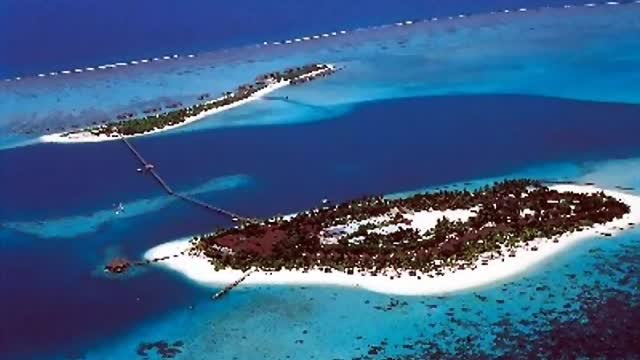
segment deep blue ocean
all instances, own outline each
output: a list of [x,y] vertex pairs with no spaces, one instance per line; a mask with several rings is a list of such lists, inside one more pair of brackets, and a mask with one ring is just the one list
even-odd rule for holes
[[[241,287],[217,303],[208,300],[215,289],[196,285],[167,270],[149,268],[118,280],[103,275],[102,266],[116,255],[136,259],[152,246],[231,224],[225,218],[168,197],[152,179],[135,171],[139,165],[122,142],[64,145],[27,142],[14,148],[14,124],[33,123],[51,127],[108,110],[139,107],[149,99],[190,95],[207,88],[195,78],[210,78],[207,61],[214,59],[223,84],[276,65],[318,56],[347,65],[332,79],[276,93],[269,98],[175,132],[130,140],[174,188],[246,216],[263,217],[294,212],[317,206],[323,198],[339,201],[372,194],[387,194],[466,183],[472,186],[507,177],[593,181],[604,187],[625,186],[640,195],[640,101],[636,91],[640,6],[619,11],[598,8],[564,18],[542,12],[528,17],[461,23],[423,32],[364,35],[330,47],[331,51],[307,48],[287,53],[252,54],[258,62],[239,65],[213,55],[197,64],[182,63],[166,69],[142,70],[66,80],[54,83],[32,81],[0,88],[0,130],[0,183],[0,359],[156,359],[135,353],[141,343],[182,341],[177,359],[266,359],[569,358],[579,357],[638,358],[640,334],[632,322],[640,319],[640,232],[636,229],[610,239],[592,239],[523,276],[489,288],[441,297],[400,297],[334,287]],[[196,0],[178,2],[10,1],[0,3],[0,76],[9,77],[171,53],[197,53],[314,33],[459,13],[481,13],[504,8],[558,6],[561,1],[383,1],[246,1],[232,5]],[[126,211],[116,216],[114,206],[122,202]]]
[[138,0],[134,2],[123,0],[90,0],[86,1],[62,0],[54,2],[42,0],[4,0],[0,5],[0,72],[0,78],[30,75],[40,73],[164,55],[194,53],[284,39],[313,33],[365,27],[410,19],[454,15],[461,13],[481,13],[494,10],[546,6],[561,6],[567,2],[560,0],[461,0],[445,2],[434,0],[408,0],[400,2],[389,0],[352,0],[347,3],[340,1],[282,0],[276,1],[247,0],[237,3],[223,3],[205,0],[171,1]]
[[[252,179],[243,186],[202,197],[219,205],[250,216],[267,216],[277,213],[288,213],[312,207],[325,197],[338,201],[368,194],[386,193],[497,176],[551,163],[584,162],[640,156],[640,147],[636,135],[640,130],[638,106],[581,102],[522,96],[460,96],[452,97],[419,98],[362,104],[350,114],[326,121],[295,125],[219,130],[163,138],[139,139],[132,141],[173,185],[184,190],[208,179],[246,173]],[[163,208],[125,221],[114,218],[98,226],[95,231],[68,238],[48,238],[9,229],[3,230],[0,258],[4,268],[2,286],[2,308],[11,310],[4,314],[2,348],[18,352],[79,350],[176,309],[202,302],[210,293],[154,270],[123,280],[105,279],[98,269],[112,253],[135,257],[157,243],[224,225],[224,219],[184,203],[173,203]],[[108,209],[112,203],[164,196],[154,181],[133,171],[137,165],[125,146],[118,142],[75,146],[42,145],[0,152],[2,166],[15,171],[3,174],[2,218],[26,222]],[[566,173],[550,173],[554,179]],[[544,170],[536,175],[545,178]]]

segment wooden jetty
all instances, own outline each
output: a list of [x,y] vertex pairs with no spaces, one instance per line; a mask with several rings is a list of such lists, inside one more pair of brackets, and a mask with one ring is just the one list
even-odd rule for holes
[[153,164],[149,163],[131,143],[126,137],[121,134],[117,134],[120,138],[143,166],[144,171],[149,173],[169,195],[174,196],[182,200],[229,217],[234,221],[244,221],[251,220],[247,218],[228,210],[214,206],[205,202],[183,194],[174,191],[161,176]]
[[251,269],[246,272],[238,279],[232,283],[226,286],[222,289],[212,296],[212,300],[217,300],[225,295],[230,291],[237,286],[256,270],[255,269]]

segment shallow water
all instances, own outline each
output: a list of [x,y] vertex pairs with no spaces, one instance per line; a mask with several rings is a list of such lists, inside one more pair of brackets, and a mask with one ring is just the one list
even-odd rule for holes
[[[547,262],[525,276],[488,288],[445,297],[409,297],[382,295],[353,289],[302,287],[242,287],[220,302],[201,301],[193,310],[179,311],[160,320],[139,328],[135,333],[103,349],[90,352],[88,358],[100,358],[110,355],[114,359],[132,352],[140,339],[186,339],[184,359],[223,358],[256,358],[273,359],[296,358],[352,358],[369,354],[370,346],[383,344],[384,351],[370,358],[429,355],[435,354],[429,345],[445,351],[460,351],[465,355],[483,353],[491,357],[523,351],[516,346],[517,342],[531,342],[539,336],[542,343],[555,341],[545,337],[545,331],[561,322],[585,316],[579,301],[587,294],[599,299],[614,290],[627,294],[637,303],[639,297],[636,279],[639,230],[634,230],[614,239],[604,238],[588,240],[566,253]],[[610,176],[609,165],[592,165],[592,169],[576,177],[572,165],[553,173],[546,171],[538,175],[587,181],[598,178],[605,169]],[[625,353],[625,357],[632,357],[638,353]],[[468,349],[460,346],[470,340]],[[496,338],[508,339],[504,344]],[[537,170],[526,170],[530,174]]]
[[[310,353],[318,358],[349,357],[368,352],[366,345],[388,340],[387,352],[413,352],[401,345],[440,330],[443,325],[425,327],[424,316],[432,316],[434,324],[442,324],[450,307],[484,307],[479,317],[459,316],[469,322],[497,321],[513,305],[531,301],[529,311],[518,314],[520,319],[531,315],[540,306],[561,311],[573,292],[552,301],[537,295],[491,288],[479,293],[505,303],[488,308],[472,296],[402,298],[403,303],[386,312],[374,307],[394,305],[393,297],[346,289],[246,288],[213,305],[207,298],[213,290],[196,287],[158,268],[141,271],[130,279],[110,280],[103,278],[98,268],[115,255],[136,258],[153,245],[226,224],[226,220],[196,207],[164,198],[155,181],[134,171],[137,165],[123,144],[39,145],[0,152],[1,162],[18,176],[3,177],[2,197],[10,201],[0,206],[6,224],[0,233],[7,252],[2,253],[2,262],[21,278],[3,281],[1,285],[16,296],[6,306],[17,308],[13,301],[41,303],[33,294],[52,292],[51,277],[62,280],[52,287],[60,295],[46,300],[54,310],[44,315],[19,308],[6,320],[10,327],[19,329],[7,338],[10,348],[23,353],[36,341],[49,357],[70,351],[84,353],[95,359],[132,357],[140,341],[185,340],[183,357],[190,358],[244,358],[257,351],[266,358],[303,357]],[[633,170],[638,168],[637,106],[518,96],[461,96],[457,97],[431,97],[368,103],[329,121],[285,125],[214,129],[174,136],[133,139],[134,143],[176,189],[184,189],[200,198],[249,216],[267,216],[277,213],[288,213],[315,206],[324,196],[336,201],[374,193],[391,193],[458,182],[474,187],[501,176],[595,180],[607,187],[639,185]],[[628,233],[613,240],[596,240],[549,263],[551,267],[574,266],[595,272],[587,249],[626,244],[633,246],[638,233]],[[533,281],[555,289],[552,293],[574,291],[559,272],[536,280],[514,280],[514,289],[526,288]],[[440,337],[444,346],[470,331],[477,335],[477,328],[447,323],[453,334]],[[117,216],[108,210],[122,200],[126,213]],[[616,263],[619,251],[599,259]],[[51,326],[63,318],[69,325],[63,330]],[[39,328],[23,327],[25,316]],[[338,336],[335,329],[343,324],[347,335]],[[627,274],[615,273],[600,286]],[[37,174],[49,168],[45,184]],[[580,275],[579,281],[596,281],[594,277]],[[492,112],[498,104],[509,104],[499,112]],[[117,292],[118,302],[96,300],[112,298]],[[109,313],[110,321],[104,324],[102,313]],[[437,311],[419,301],[444,308]],[[423,113],[430,113],[429,121],[423,120]]]
[[[613,6],[480,16],[447,22],[362,31],[335,39],[283,48],[230,50],[167,63],[57,79],[29,79],[0,86],[0,234],[1,292],[0,308],[5,310],[0,337],[3,358],[134,359],[140,342],[184,341],[179,359],[382,358],[389,356],[459,358],[461,354],[494,357],[503,354],[534,356],[523,341],[549,349],[593,346],[574,341],[567,347],[566,331],[593,339],[593,331],[608,334],[605,340],[626,352],[613,358],[632,358],[637,355],[621,341],[640,338],[634,327],[621,332],[617,321],[584,323],[576,329],[571,322],[597,310],[619,320],[621,308],[630,320],[638,316],[638,229],[612,238],[589,240],[522,277],[485,289],[444,297],[399,297],[341,288],[291,287],[241,287],[217,303],[208,300],[214,289],[202,288],[162,269],[147,268],[120,280],[104,277],[100,267],[115,255],[137,258],[150,247],[173,239],[230,225],[227,219],[186,203],[169,199],[151,178],[135,171],[139,165],[121,142],[71,145],[42,144],[14,147],[33,138],[16,134],[22,126],[43,128],[86,123],[116,109],[140,108],[163,98],[190,98],[203,91],[219,91],[267,70],[314,59],[339,62],[347,67],[332,78],[285,90],[254,103],[167,134],[131,140],[174,188],[239,213],[258,217],[289,213],[316,206],[323,197],[339,201],[367,194],[388,194],[428,188],[475,186],[507,176],[593,181],[604,187],[629,186],[640,196],[640,162],[638,84],[640,5]],[[582,306],[587,295],[599,301],[623,296],[625,306]],[[115,216],[113,209],[121,201],[126,212]]]
[[[561,6],[566,2],[559,0],[494,0],[486,1],[464,0],[446,3],[430,0],[407,0],[400,3],[389,0],[355,0],[347,4],[337,0],[326,0],[320,3],[309,0],[285,0],[274,2],[250,0],[239,3],[220,4],[202,0],[183,1],[179,4],[144,0],[133,3],[121,0],[103,1],[91,1],[90,5],[70,0],[57,1],[55,5],[45,0],[7,0],[0,3],[0,52],[4,54],[0,61],[0,78],[32,75],[137,59],[175,54],[200,53],[217,49],[256,44],[266,41],[275,41],[317,33],[371,26],[416,18],[488,12],[492,10],[515,9],[522,7]],[[312,8],[314,16],[299,16]]]
[[[28,130],[34,131],[31,136],[106,120],[123,111],[140,111],[151,106],[165,105],[172,101],[193,102],[198,95],[207,92],[216,94],[251,80],[259,74],[309,62],[334,62],[346,68],[331,78],[302,87],[278,92],[275,99],[288,95],[292,102],[265,101],[225,113],[177,131],[192,131],[212,127],[299,122],[326,118],[353,104],[364,101],[413,96],[469,93],[478,94],[512,93],[551,96],[575,99],[637,103],[640,41],[636,35],[640,30],[640,3],[616,6],[600,6],[596,8],[547,9],[536,11],[478,15],[461,19],[431,21],[411,25],[368,29],[330,38],[287,45],[243,48],[213,52],[197,57],[115,69],[44,78],[32,78],[0,85],[0,126],[4,135],[20,134]],[[24,143],[24,139],[8,139],[1,137],[5,147]]]

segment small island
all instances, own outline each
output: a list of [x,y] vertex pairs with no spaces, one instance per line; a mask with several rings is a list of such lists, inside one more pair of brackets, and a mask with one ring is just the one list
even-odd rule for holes
[[505,181],[476,191],[447,191],[415,195],[405,199],[389,200],[379,196],[371,197],[301,213],[293,217],[270,219],[262,223],[250,223],[243,226],[198,237],[192,253],[205,255],[216,269],[232,268],[246,270],[253,267],[263,270],[276,271],[283,269],[310,269],[318,266],[327,272],[334,270],[352,272],[356,269],[366,269],[371,275],[390,268],[402,271],[440,272],[447,268],[462,268],[473,265],[483,254],[505,255],[536,238],[550,238],[614,220],[629,212],[629,206],[603,193],[588,194],[554,191],[532,180]]
[[249,222],[213,233],[158,246],[145,254],[147,261],[157,262],[184,273],[189,277],[200,282],[215,284],[228,283],[251,271],[245,283],[306,283],[360,286],[377,291],[408,294],[444,293],[479,286],[514,275],[581,239],[596,236],[609,237],[615,232],[636,225],[640,208],[640,201],[633,195],[599,189],[589,185],[564,184],[549,186],[536,180],[520,179],[500,182],[471,191],[461,190],[424,193],[398,199],[374,196],[334,205],[325,200],[322,207],[294,215]]
[[95,142],[117,140],[123,137],[141,136],[168,130],[183,126],[219,112],[233,108],[259,98],[288,85],[298,85],[331,75],[338,69],[332,64],[311,64],[258,76],[253,83],[241,85],[233,91],[224,92],[223,96],[209,101],[210,94],[203,94],[197,97],[199,102],[194,105],[185,107],[179,102],[172,103],[164,107],[169,111],[162,112],[162,108],[152,108],[143,110],[144,116],[136,117],[136,113],[128,112],[117,115],[117,120],[88,128],[80,129],[68,132],[45,135],[39,138],[43,142],[71,143],[82,142]]

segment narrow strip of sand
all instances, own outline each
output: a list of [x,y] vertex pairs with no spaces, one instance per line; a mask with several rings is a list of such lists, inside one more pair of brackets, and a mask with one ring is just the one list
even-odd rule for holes
[[[640,223],[640,197],[621,192],[600,189],[592,186],[574,185],[557,185],[549,188],[562,192],[567,191],[585,193],[601,191],[625,203],[630,206],[630,212],[621,218],[605,224],[596,225],[587,229],[563,235],[557,238],[558,242],[554,242],[550,239],[537,239],[515,251],[515,257],[504,257],[489,260],[488,265],[482,265],[480,259],[475,269],[469,268],[455,271],[447,270],[444,275],[437,276],[418,273],[414,276],[410,276],[406,273],[400,274],[393,270],[374,276],[364,273],[348,274],[334,270],[330,274],[320,270],[312,270],[305,272],[297,270],[284,270],[273,272],[256,271],[242,283],[249,285],[315,285],[356,287],[382,293],[402,295],[437,295],[464,291],[493,285],[518,276],[585,240],[594,238],[604,232],[614,235],[630,227],[630,223]],[[190,279],[201,284],[213,286],[227,285],[242,276],[243,272],[239,270],[229,270],[215,271],[206,257],[182,256],[170,258],[157,264],[181,273]],[[189,239],[182,239],[154,247],[145,253],[144,257],[148,259],[159,258],[180,253],[190,247]]]
[[[185,120],[177,124],[146,132],[132,135],[125,135],[125,137],[135,137],[151,135],[185,126],[202,119],[246,104],[259,99],[275,91],[291,84],[291,80],[284,80],[268,84],[265,88],[257,91],[248,97],[230,104],[218,107],[202,112],[197,115],[185,118]],[[90,129],[85,130],[72,133],[57,133],[45,135],[38,138],[38,142],[51,143],[64,143],[68,144],[77,143],[91,143],[118,140],[121,138],[116,134],[109,135],[105,134],[96,135],[92,133]],[[300,76],[300,79],[311,78],[327,70],[322,69]],[[205,103],[208,104],[225,99],[224,96]],[[328,65],[330,70],[336,68],[332,65]]]

